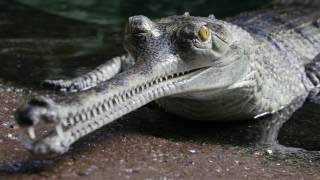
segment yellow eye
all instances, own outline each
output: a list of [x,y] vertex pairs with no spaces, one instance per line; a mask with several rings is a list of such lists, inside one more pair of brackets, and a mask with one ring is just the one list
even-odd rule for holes
[[203,42],[208,40],[209,39],[209,35],[210,31],[208,27],[204,25],[204,26],[201,27],[198,33],[198,35],[201,40],[202,42],[203,40]]

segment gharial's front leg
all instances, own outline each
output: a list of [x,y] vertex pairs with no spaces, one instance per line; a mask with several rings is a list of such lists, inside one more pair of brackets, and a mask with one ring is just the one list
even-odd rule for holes
[[62,80],[45,80],[42,84],[43,87],[60,91],[74,92],[81,91],[88,89],[95,86],[101,82],[111,79],[113,77],[121,71],[128,68],[134,64],[134,60],[131,56],[127,55],[122,55],[124,56],[115,57],[103,64],[97,67],[97,68],[90,72],[79,77],[73,78],[74,79]]
[[320,103],[319,93],[320,91],[320,54],[315,57],[312,61],[305,66],[305,71],[307,76],[311,83],[310,82],[311,87],[310,92],[297,98],[288,106],[279,111],[269,115],[262,117],[262,135],[259,144],[266,148],[271,152],[275,151],[285,155],[291,155],[304,158],[307,156],[313,158],[320,158],[320,151],[309,151],[300,148],[286,147],[278,143],[278,135],[282,126],[287,122],[295,111],[301,107],[306,100],[312,101],[313,102]]
[[287,147],[283,145],[280,144],[278,140],[278,136],[282,126],[288,121],[294,112],[302,106],[305,101],[307,97],[308,96],[301,96],[297,98],[287,107],[286,107],[279,111],[265,116],[260,119],[262,127],[262,134],[259,142],[258,143],[259,146],[267,149],[268,153],[279,153],[286,156],[291,156],[303,158],[319,158],[320,156],[320,152],[318,151],[309,151],[301,148],[291,147]]

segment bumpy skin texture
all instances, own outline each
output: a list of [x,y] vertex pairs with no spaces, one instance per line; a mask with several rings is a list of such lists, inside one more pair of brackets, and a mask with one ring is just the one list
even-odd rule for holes
[[[23,128],[27,138],[23,141],[32,152],[41,154],[66,152],[71,144],[81,137],[136,109],[150,102],[154,101],[167,110],[180,116],[194,120],[223,121],[231,120],[266,119],[264,125],[260,143],[265,147],[284,152],[306,153],[301,149],[286,148],[278,144],[277,137],[281,127],[297,109],[301,107],[307,98],[316,100],[319,90],[319,75],[320,31],[320,12],[314,8],[292,8],[275,9],[243,14],[225,21],[217,20],[213,16],[205,17],[194,17],[187,14],[179,16],[173,16],[153,21],[144,16],[134,16],[129,18],[126,30],[124,46],[135,65],[125,67],[118,75],[120,65],[112,70],[113,74],[107,77],[97,78],[97,71],[72,80],[59,82],[47,81],[48,84],[65,89],[75,89],[82,92],[70,94],[67,99],[55,102],[47,98],[37,98],[18,110],[16,116],[17,121]],[[41,134],[38,129],[46,129],[49,133]],[[85,85],[74,88],[73,82]],[[111,69],[108,65],[101,69]]]

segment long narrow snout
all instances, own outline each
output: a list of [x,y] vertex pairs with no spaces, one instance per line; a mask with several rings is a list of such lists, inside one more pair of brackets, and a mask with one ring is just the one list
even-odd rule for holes
[[[186,71],[176,72],[172,70],[173,65],[168,63],[168,67],[163,66],[161,71],[159,70],[155,71],[146,66],[133,68],[123,73],[91,90],[77,94],[71,94],[67,101],[55,102],[47,98],[36,98],[32,100],[25,106],[19,109],[16,114],[17,123],[22,127],[23,139],[25,145],[34,153],[38,154],[59,153],[63,153],[67,151],[70,145],[80,138],[124,115],[152,101],[162,97],[175,94],[184,90],[178,85],[196,72],[192,71]],[[164,72],[161,74],[156,74],[152,72]]]

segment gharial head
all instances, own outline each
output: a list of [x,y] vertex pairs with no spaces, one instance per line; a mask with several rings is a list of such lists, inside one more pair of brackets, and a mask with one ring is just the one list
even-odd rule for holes
[[248,67],[248,43],[242,43],[248,40],[237,37],[233,31],[239,30],[229,23],[216,19],[212,14],[208,17],[194,17],[189,15],[189,13],[185,13],[184,15],[167,17],[156,21],[152,21],[148,18],[141,15],[130,17],[125,27],[124,47],[128,52],[136,61],[141,73],[145,73],[149,77],[165,76],[169,75],[186,76],[190,74],[189,78],[184,78],[183,91],[178,91],[184,94],[191,91],[217,89],[231,84],[238,80]]
[[[136,62],[134,66],[92,89],[78,94],[70,95],[68,99],[56,102],[43,98],[36,98],[17,111],[16,116],[17,121],[26,131],[28,138],[28,148],[36,153],[65,152],[71,144],[81,137],[106,124],[154,100],[165,97],[172,96],[184,98],[201,98],[199,95],[229,86],[239,80],[247,71],[250,59],[247,52],[250,48],[249,40],[250,36],[240,29],[226,22],[211,17],[193,17],[186,14],[179,16],[173,16],[153,21],[142,15],[130,17],[125,29],[124,47]],[[46,129],[46,133],[39,135],[33,130],[39,127]]]

